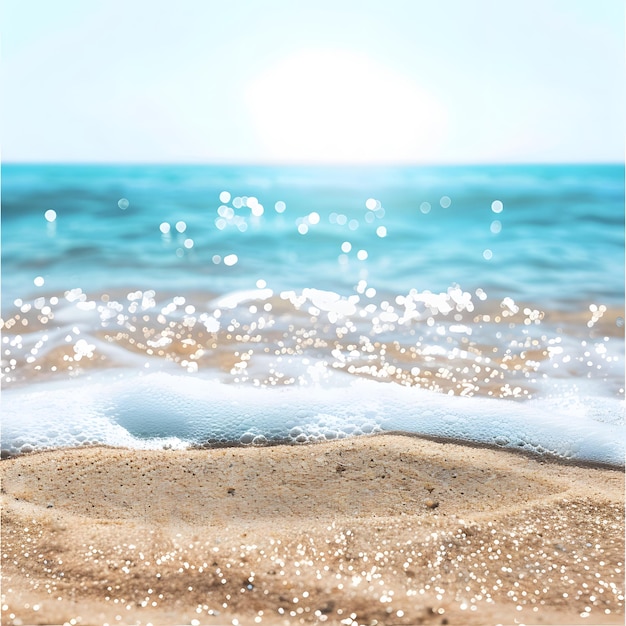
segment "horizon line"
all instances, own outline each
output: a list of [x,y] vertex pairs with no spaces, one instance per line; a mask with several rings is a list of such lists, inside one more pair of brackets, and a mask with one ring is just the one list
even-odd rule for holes
[[260,167],[301,167],[324,168],[384,168],[421,167],[500,167],[535,166],[626,166],[626,160],[586,161],[486,161],[450,161],[412,162],[405,161],[397,162],[333,162],[311,161],[239,161],[235,160],[177,161],[150,161],[134,160],[130,161],[118,160],[16,160],[10,161],[0,160],[0,166],[189,166]]

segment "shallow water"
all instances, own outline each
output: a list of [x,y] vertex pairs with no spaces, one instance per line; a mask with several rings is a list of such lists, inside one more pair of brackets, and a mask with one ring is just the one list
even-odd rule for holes
[[624,175],[622,166],[544,166],[401,168],[341,168],[198,166],[12,166],[3,167],[2,258],[2,319],[3,453],[96,442],[135,447],[233,442],[304,441],[396,429],[525,449],[536,453],[622,464],[624,449]]

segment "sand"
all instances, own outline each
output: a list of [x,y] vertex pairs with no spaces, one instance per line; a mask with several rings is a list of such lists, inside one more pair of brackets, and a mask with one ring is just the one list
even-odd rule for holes
[[383,435],[313,445],[180,451],[137,451],[91,448],[39,453],[2,461],[2,624],[150,624],[156,625],[252,624],[464,624],[624,624],[624,473],[616,470],[558,464],[498,450],[435,442],[409,436]]

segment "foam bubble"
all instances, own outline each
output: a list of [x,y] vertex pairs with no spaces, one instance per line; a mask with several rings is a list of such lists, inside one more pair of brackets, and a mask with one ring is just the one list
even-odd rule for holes
[[[11,390],[3,394],[2,454],[6,455],[53,447],[76,446],[95,443],[135,448],[159,448],[166,444],[177,447],[225,443],[284,442],[301,443],[381,432],[399,431],[447,439],[459,439],[565,459],[583,460],[620,466],[624,463],[625,441],[623,425],[623,402],[591,398],[578,400],[574,413],[560,401],[531,401],[524,403],[502,400],[452,397],[420,389],[366,380],[347,381],[339,377],[332,386],[288,386],[268,388],[245,387],[161,372],[108,381],[34,385],[26,392]],[[59,416],[52,423],[49,415]]]

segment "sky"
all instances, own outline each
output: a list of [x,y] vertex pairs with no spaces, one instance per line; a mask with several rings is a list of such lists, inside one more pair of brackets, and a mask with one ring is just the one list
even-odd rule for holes
[[2,162],[320,163],[408,163],[623,162],[626,111],[624,9],[623,0],[277,0],[9,0],[1,3],[1,136]]

